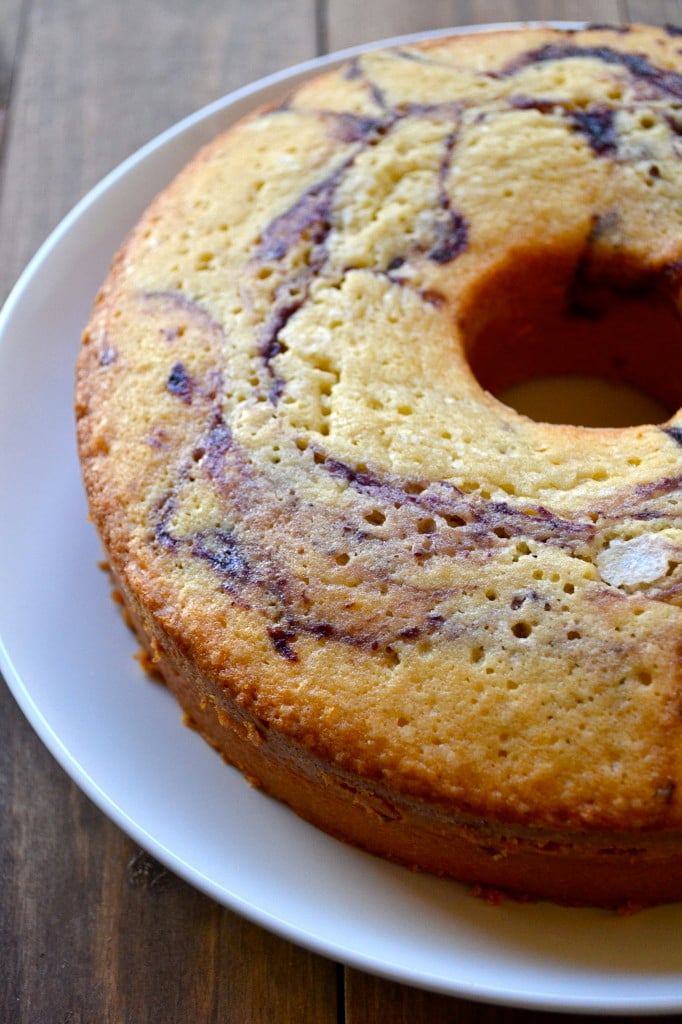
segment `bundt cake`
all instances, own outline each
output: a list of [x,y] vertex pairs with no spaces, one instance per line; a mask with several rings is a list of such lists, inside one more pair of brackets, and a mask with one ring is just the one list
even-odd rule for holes
[[[86,491],[114,581],[143,646],[193,724],[247,778],[329,833],[391,859],[483,887],[574,904],[633,905],[682,898],[682,415],[682,39],[675,28],[593,26],[573,31],[536,27],[444,37],[367,52],[302,84],[275,106],[258,110],[210,143],[153,203],[115,258],[85,331],[77,371],[78,440]],[[506,388],[531,378],[574,374],[628,383],[660,402],[663,422],[615,428],[537,422],[501,400]]]

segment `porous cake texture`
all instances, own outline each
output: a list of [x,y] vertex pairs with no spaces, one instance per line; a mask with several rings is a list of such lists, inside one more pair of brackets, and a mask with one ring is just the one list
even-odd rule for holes
[[[302,85],[277,106],[255,112],[205,148],[151,206],[116,257],[84,335],[77,381],[78,434],[85,486],[114,580],[145,648],[197,729],[254,782],[336,836],[401,862],[483,886],[573,903],[620,905],[682,898],[682,530],[680,518],[682,366],[682,42],[676,29],[593,27],[578,31],[536,28],[449,37],[367,53]],[[629,382],[664,404],[668,421],[618,429],[535,423],[496,398],[508,386],[538,375],[576,373]]]

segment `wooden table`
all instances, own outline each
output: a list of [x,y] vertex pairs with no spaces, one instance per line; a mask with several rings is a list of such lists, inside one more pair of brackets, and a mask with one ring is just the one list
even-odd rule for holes
[[[546,1015],[477,1004],[422,992],[335,964],[268,933],[206,898],[154,862],[101,814],[58,767],[27,724],[6,687],[0,685],[0,1022],[33,1024],[217,1022],[323,1024],[512,1022],[543,1019]],[[47,234],[86,191],[134,149],[183,116],[240,85],[272,71],[331,50],[407,32],[467,23],[549,18],[682,23],[682,0],[333,0],[117,0],[0,0],[1,298],[5,297],[24,265]]]

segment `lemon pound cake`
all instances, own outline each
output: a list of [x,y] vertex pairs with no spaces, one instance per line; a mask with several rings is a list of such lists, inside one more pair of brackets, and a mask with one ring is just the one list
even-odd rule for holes
[[[154,202],[116,257],[85,332],[77,373],[78,437],[87,495],[115,582],[142,643],[194,726],[247,778],[329,833],[393,860],[484,887],[575,904],[644,904],[682,898],[682,418],[676,411],[682,403],[682,41],[674,29],[591,27],[575,31],[533,28],[445,38],[366,53],[305,83],[274,107],[258,111],[210,143]],[[535,422],[497,397],[510,385],[547,374],[588,374],[629,383],[665,406],[662,424],[596,428]]]

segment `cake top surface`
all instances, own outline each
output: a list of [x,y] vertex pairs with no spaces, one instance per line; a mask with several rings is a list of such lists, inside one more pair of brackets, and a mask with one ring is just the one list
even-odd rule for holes
[[[77,404],[81,455],[92,512],[117,573],[177,644],[261,718],[343,767],[472,813],[577,828],[679,827],[682,540],[679,511],[682,464],[682,351],[678,313],[682,244],[682,41],[665,29],[536,29],[449,38],[368,53],[305,84],[275,107],[257,112],[208,145],[155,202],[117,256],[88,325],[80,360]],[[667,422],[617,429],[536,423],[495,398],[505,387],[536,373],[592,372],[641,384],[670,411]]]

